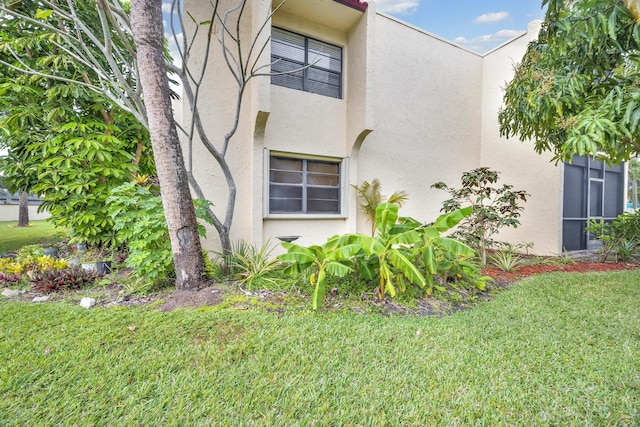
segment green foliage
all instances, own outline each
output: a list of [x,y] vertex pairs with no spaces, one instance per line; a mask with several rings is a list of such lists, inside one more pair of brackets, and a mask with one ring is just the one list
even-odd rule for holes
[[624,213],[620,215],[611,222],[606,222],[602,220],[590,220],[587,224],[585,231],[591,234],[602,242],[602,247],[599,251],[599,261],[603,262],[608,260],[614,253],[625,259],[632,255],[637,248],[637,240],[640,235],[640,210],[633,213]]
[[132,277],[152,283],[156,283],[174,275],[173,262],[170,242],[163,210],[161,197],[150,186],[138,184],[134,182],[127,182],[113,189],[107,201],[108,212],[114,223],[115,234],[118,244],[126,245],[130,253],[125,262],[126,266],[133,269]]
[[377,277],[379,282],[378,287],[378,296],[381,301],[387,291],[393,298],[397,292],[396,287],[403,292],[406,288],[405,280],[422,287],[426,287],[426,280],[414,264],[410,247],[421,241],[421,234],[412,225],[406,226],[397,223],[398,219],[398,206],[390,203],[380,203],[376,209],[376,223],[377,234],[373,237],[355,234],[345,236],[345,240],[356,242],[361,248],[367,258],[361,265],[366,269],[375,271],[369,271],[368,275]]
[[372,225],[371,234],[373,236],[376,230],[376,210],[378,205],[382,203],[388,203],[395,204],[401,208],[408,199],[408,194],[404,191],[397,191],[387,198],[387,197],[383,195],[380,181],[376,177],[369,183],[368,181],[364,181],[359,185],[352,185],[355,190],[360,201],[360,206],[361,210]]
[[521,264],[521,259],[517,254],[510,250],[501,250],[494,253],[490,256],[490,262],[499,269],[506,272],[511,272]]
[[30,281],[34,290],[44,293],[61,292],[81,289],[93,284],[101,275],[92,270],[86,270],[77,266],[69,269],[55,270],[50,269],[36,273]]
[[[68,229],[71,239],[98,245],[109,245],[115,243],[112,218],[107,213],[105,203],[111,189],[129,180],[133,172],[153,173],[153,161],[150,156],[148,132],[129,114],[124,112],[105,93],[97,93],[89,87],[70,82],[76,80],[88,84],[109,81],[104,69],[92,68],[72,53],[78,54],[78,49],[87,48],[81,56],[101,57],[96,45],[63,47],[66,42],[52,32],[54,28],[68,28],[61,16],[81,16],[86,27],[95,29],[98,34],[104,34],[95,4],[83,2],[73,5],[74,13],[64,14],[70,3],[56,5],[57,15],[55,25],[49,28],[38,27],[34,22],[15,16],[4,15],[0,40],[0,146],[8,149],[8,154],[0,163],[0,170],[5,175],[7,184],[14,191],[28,191],[41,196],[44,201],[40,208],[51,213],[51,223]],[[111,46],[119,64],[126,69],[122,75],[135,78],[128,68],[133,61],[132,50],[123,49],[117,36]],[[23,2],[11,7],[11,11],[47,21],[35,2]],[[40,76],[20,73],[8,65],[26,68],[67,79],[63,81]]]
[[473,208],[473,212],[465,219],[459,225],[455,235],[468,244],[479,251],[482,264],[486,266],[487,258],[487,250],[497,243],[491,238],[503,227],[512,227],[516,228],[519,224],[519,217],[523,208],[518,201],[526,201],[528,194],[522,190],[514,190],[512,185],[505,184],[501,187],[495,186],[499,178],[499,173],[488,168],[482,167],[462,173],[461,184],[463,185],[459,188],[450,187],[442,182],[435,183],[430,187],[443,190],[449,193],[452,198],[443,202],[442,212],[451,212],[458,209],[464,204],[470,204]]
[[239,240],[236,245],[232,246],[232,250],[229,255],[219,254],[224,264],[223,269],[227,270],[230,275],[242,284],[252,288],[256,281],[266,281],[275,284],[275,279],[269,277],[269,274],[281,267],[278,259],[271,258],[270,255],[274,248],[270,241],[265,242],[260,248],[243,240]]
[[620,0],[581,0],[575,1],[543,0],[547,7],[546,17],[537,40],[529,44],[526,54],[516,69],[515,77],[507,86],[504,97],[505,107],[499,116],[501,134],[508,137],[515,136],[525,140],[534,140],[536,152],[551,151],[556,161],[569,161],[574,154],[584,156],[605,153],[609,160],[617,164],[638,153],[640,136],[640,88],[638,77],[640,69],[640,30],[632,12]]
[[[117,245],[125,245],[130,253],[125,262],[126,266],[133,269],[132,278],[154,284],[174,276],[172,251],[161,198],[157,189],[148,184],[148,180],[142,177],[136,181],[125,183],[113,189],[107,200],[108,213],[113,220],[115,233],[115,241]],[[200,218],[208,222],[209,218],[205,216],[206,210],[202,208],[211,202],[195,199],[194,203],[196,207],[196,213],[200,214]],[[199,232],[204,236],[205,228],[199,224]]]
[[35,264],[37,261],[37,259],[44,256],[44,250],[41,246],[37,245],[28,245],[21,248],[18,252],[16,259],[17,262],[23,265],[31,264]]
[[[436,283],[436,276],[446,282],[447,276],[453,272],[454,277],[470,281],[482,289],[487,278],[480,277],[480,269],[468,258],[474,256],[474,251],[463,243],[440,235],[457,224],[471,213],[471,207],[457,210],[440,216],[433,225],[426,226],[410,218],[399,218],[398,213],[398,206],[390,203],[380,203],[376,210],[376,235],[372,237],[359,234],[347,234],[330,238],[324,245],[305,247],[291,243],[282,243],[288,253],[277,257],[288,264],[285,271],[291,273],[300,273],[314,266],[317,271],[310,275],[309,280],[314,287],[313,300],[313,309],[320,307],[327,292],[326,276],[343,277],[354,271],[353,265],[355,262],[360,279],[377,281],[377,296],[381,301],[387,293],[393,297],[399,292],[405,292],[409,283],[425,288],[429,294]],[[424,275],[418,266],[421,262],[424,269]]]
[[307,247],[288,242],[282,242],[282,246],[289,252],[281,255],[277,258],[288,264],[284,271],[288,274],[299,274],[313,267],[317,270],[309,275],[309,282],[314,289],[312,299],[312,305],[314,310],[320,307],[327,292],[326,280],[328,275],[339,277],[343,277],[354,270],[349,259],[362,248],[357,244],[345,242],[340,236],[334,236],[321,246],[315,245]]

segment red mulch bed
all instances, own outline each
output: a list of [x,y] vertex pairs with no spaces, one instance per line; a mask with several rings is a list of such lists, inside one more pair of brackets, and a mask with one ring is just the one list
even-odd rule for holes
[[640,267],[637,263],[613,262],[606,262],[606,263],[587,261],[577,261],[576,263],[563,265],[547,265],[521,266],[517,267],[511,272],[505,272],[495,268],[487,268],[483,269],[483,274],[491,277],[498,282],[513,282],[532,275],[551,272],[594,272],[605,271],[628,270],[636,269]]

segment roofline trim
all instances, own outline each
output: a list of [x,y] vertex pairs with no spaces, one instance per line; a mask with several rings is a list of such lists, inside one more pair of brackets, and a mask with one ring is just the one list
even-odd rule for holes
[[364,13],[368,7],[368,3],[360,0],[333,0],[336,2],[355,9],[360,11]]

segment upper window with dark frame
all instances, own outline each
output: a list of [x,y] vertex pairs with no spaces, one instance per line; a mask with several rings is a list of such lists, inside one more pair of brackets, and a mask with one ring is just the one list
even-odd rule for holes
[[342,98],[342,48],[337,46],[279,28],[273,27],[271,44],[272,76],[271,80],[272,84],[335,98]]

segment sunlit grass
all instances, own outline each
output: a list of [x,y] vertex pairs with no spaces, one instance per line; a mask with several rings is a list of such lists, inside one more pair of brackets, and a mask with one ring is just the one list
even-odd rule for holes
[[30,226],[18,228],[16,222],[0,222],[0,254],[7,251],[15,251],[21,247],[26,245],[50,243],[63,239],[66,235],[66,230],[54,227],[52,224],[45,220],[38,221],[30,221]]
[[147,308],[96,308],[89,310],[65,303],[34,304],[14,302],[0,302],[0,425],[404,425],[639,425],[640,417],[640,271],[582,274],[559,273],[530,278],[471,310],[443,318],[387,317],[346,312],[298,311],[272,314],[265,311],[206,308],[165,313]]

